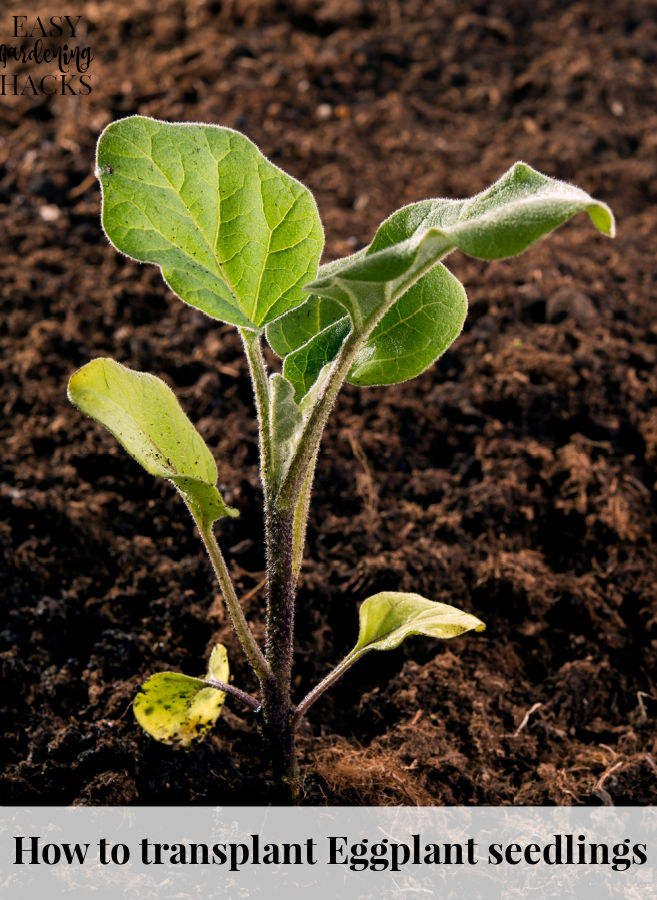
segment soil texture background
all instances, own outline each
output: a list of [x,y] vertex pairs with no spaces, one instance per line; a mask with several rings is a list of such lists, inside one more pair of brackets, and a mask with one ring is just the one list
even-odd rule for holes
[[[657,265],[657,5],[649,0],[596,2],[445,0],[163,1],[80,1],[82,41],[94,50],[88,96],[0,96],[0,533],[1,801],[13,804],[265,804],[279,801],[252,716],[231,700],[210,739],[187,753],[151,741],[134,722],[130,702],[145,677],[166,667],[198,675],[214,640],[227,643],[236,685],[255,690],[188,515],[169,484],[154,481],[103,431],[67,404],[67,377],[92,357],[106,355],[167,379],[216,456],[225,499],[242,513],[216,528],[249,617],[262,636],[264,567],[257,439],[250,385],[237,335],[172,297],[157,270],[120,257],[102,236],[93,159],[97,135],[110,120],[137,112],[165,119],[213,122],[241,129],[272,159],[315,192],[326,230],[326,261],[368,244],[379,222],[397,207],[429,196],[471,196],[520,159],[611,204],[619,222],[616,241],[605,240],[582,215],[519,258],[490,264],[454,255],[447,262],[469,291],[470,312],[463,334],[437,365],[412,382],[390,388],[345,387],[323,441],[298,602],[294,683],[297,700],[354,645],[359,602],[377,590],[408,590],[464,608],[485,619],[488,631],[443,644],[415,638],[394,653],[371,654],[313,708],[299,740],[304,804],[647,804],[657,802],[657,493]],[[0,15],[0,40],[13,44],[11,14],[51,13],[28,1]]]

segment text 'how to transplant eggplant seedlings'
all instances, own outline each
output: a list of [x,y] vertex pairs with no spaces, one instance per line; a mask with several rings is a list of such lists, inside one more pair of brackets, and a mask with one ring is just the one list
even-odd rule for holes
[[[303,553],[313,479],[322,433],[343,382],[365,387],[398,383],[419,375],[449,347],[461,331],[468,307],[464,288],[441,262],[454,249],[488,261],[516,255],[582,210],[600,231],[612,237],[615,225],[610,209],[581,190],[517,163],[489,188],[467,200],[429,199],[401,208],[380,225],[370,245],[348,257],[320,266],[324,234],[313,194],[266,159],[249,139],[230,128],[201,124],[171,124],[135,115],[108,125],[97,144],[97,173],[102,186],[102,225],[112,245],[132,258],[158,265],[167,284],[183,301],[238,329],[249,365],[258,417],[267,565],[266,639],[262,648],[250,630],[213,529],[216,521],[239,513],[226,504],[217,488],[217,463],[164,381],[105,358],[93,359],[70,378],[69,397],[78,408],[105,426],[149,473],[171,481],[188,507],[207,550],[237,636],[258,680],[257,696],[231,685],[225,647],[216,645],[203,678],[163,671],[145,681],[133,707],[140,725],[157,740],[186,746],[204,734],[218,718],[227,693],[257,712],[276,774],[294,787],[297,780],[294,739],[300,721],[320,695],[365,653],[394,648],[412,634],[447,639],[485,626],[475,615],[412,593],[384,592],[366,598],[360,608],[360,631],[353,650],[295,706],[291,694],[295,594]],[[282,372],[269,373],[263,350],[263,338],[282,360]]]

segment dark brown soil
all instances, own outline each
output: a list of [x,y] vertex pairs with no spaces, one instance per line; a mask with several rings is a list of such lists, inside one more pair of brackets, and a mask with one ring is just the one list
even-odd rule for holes
[[[389,389],[345,389],[324,440],[298,605],[296,696],[324,675],[355,641],[358,602],[381,589],[410,590],[471,610],[487,621],[487,632],[445,644],[417,639],[391,654],[372,654],[314,709],[299,742],[306,804],[647,804],[657,802],[657,554],[655,521],[657,466],[657,352],[655,238],[657,226],[657,22],[655,2],[375,0],[173,1],[89,2],[78,3],[94,53],[91,96],[0,97],[0,370],[3,452],[0,462],[2,733],[1,801],[14,804],[270,803],[278,800],[252,717],[232,701],[211,739],[188,754],[148,740],[134,722],[129,703],[144,676],[168,666],[196,675],[213,640],[228,643],[236,685],[253,689],[192,526],[170,486],[152,480],[102,431],[69,406],[64,393],[69,373],[93,356],[106,355],[166,377],[216,454],[225,495],[242,515],[219,528],[235,579],[261,635],[263,569],[256,434],[246,368],[234,333],[175,300],[155,270],[118,257],[98,227],[99,193],[92,172],[95,140],[109,120],[132,113],[227,124],[247,132],[275,162],[306,182],[317,196],[327,231],[327,259],[369,242],[378,221],[404,203],[430,196],[463,196],[481,190],[517,159],[579,185],[612,205],[620,228],[615,243],[598,236],[583,215],[519,259],[486,265],[454,255],[450,265],[468,288],[472,309],[463,336],[434,369],[412,382]],[[44,12],[27,1],[15,13]],[[1,19],[10,42],[10,9]]]

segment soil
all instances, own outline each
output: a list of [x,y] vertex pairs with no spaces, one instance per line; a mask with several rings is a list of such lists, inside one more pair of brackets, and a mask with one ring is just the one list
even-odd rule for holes
[[[66,378],[89,358],[105,354],[168,379],[215,454],[226,499],[242,513],[217,528],[249,616],[262,636],[264,567],[256,434],[250,385],[235,333],[175,300],[155,270],[118,256],[101,234],[93,158],[97,134],[112,119],[137,112],[167,119],[217,122],[243,130],[275,161],[315,191],[326,228],[326,260],[368,243],[379,221],[404,203],[432,196],[467,196],[485,187],[517,159],[576,184],[612,205],[620,226],[614,243],[598,235],[583,215],[518,259],[489,264],[454,255],[448,264],[467,286],[471,307],[463,335],[437,365],[413,382],[386,389],[345,388],[323,441],[298,604],[294,693],[300,698],[354,644],[359,601],[382,589],[409,590],[471,610],[487,622],[487,632],[442,644],[417,638],[391,654],[371,654],[313,709],[299,740],[303,804],[648,804],[657,802],[657,493],[657,341],[654,237],[657,227],[657,20],[654,2],[427,0],[170,1],[78,2],[84,39],[93,49],[90,95],[0,97],[0,372],[3,452],[0,467],[2,733],[0,795],[5,804],[262,804],[280,802],[252,716],[231,699],[212,737],[188,753],[157,744],[138,729],[129,704],[144,677],[165,667],[198,674],[214,640],[228,644],[235,684],[254,690],[193,528],[171,487],[147,476],[109,436],[67,404]],[[1,39],[12,44],[10,10],[3,17]],[[44,12],[25,1],[16,14]]]

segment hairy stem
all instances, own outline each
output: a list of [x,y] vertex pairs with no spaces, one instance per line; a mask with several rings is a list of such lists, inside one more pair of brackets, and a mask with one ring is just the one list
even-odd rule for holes
[[295,524],[294,505],[282,507],[274,496],[273,450],[271,440],[271,407],[267,368],[262,349],[260,337],[242,329],[241,334],[252,380],[259,425],[260,455],[260,469],[264,496],[268,586],[266,616],[266,635],[265,660],[269,677],[262,684],[264,735],[272,754],[274,773],[288,782],[293,789],[297,774],[294,750],[294,737],[290,727],[291,715],[290,689],[293,651],[294,607],[296,575],[294,569]]
[[352,330],[345,341],[331,371],[325,391],[312,411],[304,428],[304,435],[298,446],[280,490],[280,496],[283,502],[297,504],[304,488],[304,482],[309,470],[314,469],[313,460],[317,455],[325,426],[338,394],[348,374],[356,355],[362,344],[362,337]]
[[299,704],[296,709],[292,719],[292,727],[293,731],[297,729],[302,719],[306,714],[311,706],[321,697],[323,693],[342,677],[342,676],[361,655],[361,653],[355,654],[352,652],[346,657],[320,682],[307,694]]
[[295,507],[293,534],[293,576],[295,584],[297,583],[303,559],[311,496],[319,447],[318,443],[307,470],[303,481],[300,494]]
[[199,518],[195,516],[196,523],[209,556],[227,608],[241,645],[248,659],[256,673],[262,685],[271,678],[271,672],[269,666],[249,627],[238,599],[224,559],[213,532],[211,526],[204,525]]
[[276,504],[267,512],[267,559],[269,576],[267,606],[266,633],[266,660],[273,677],[263,687],[263,708],[265,736],[270,745],[275,774],[292,783],[296,780],[296,765],[294,751],[294,739],[291,727],[291,697],[290,693],[293,650],[295,583],[293,564],[294,550],[294,509],[282,509]]
[[265,722],[265,735],[270,743],[275,772],[291,785],[293,792],[298,779],[294,747],[296,714],[292,716],[291,697],[291,679],[293,648],[294,608],[296,584],[302,561],[313,478],[322,433],[332,406],[360,345],[353,333],[345,341],[342,353],[332,373],[326,392],[311,414],[290,469],[275,497],[267,503],[267,545],[269,580],[266,657],[273,675],[270,685],[263,687],[263,710]]

